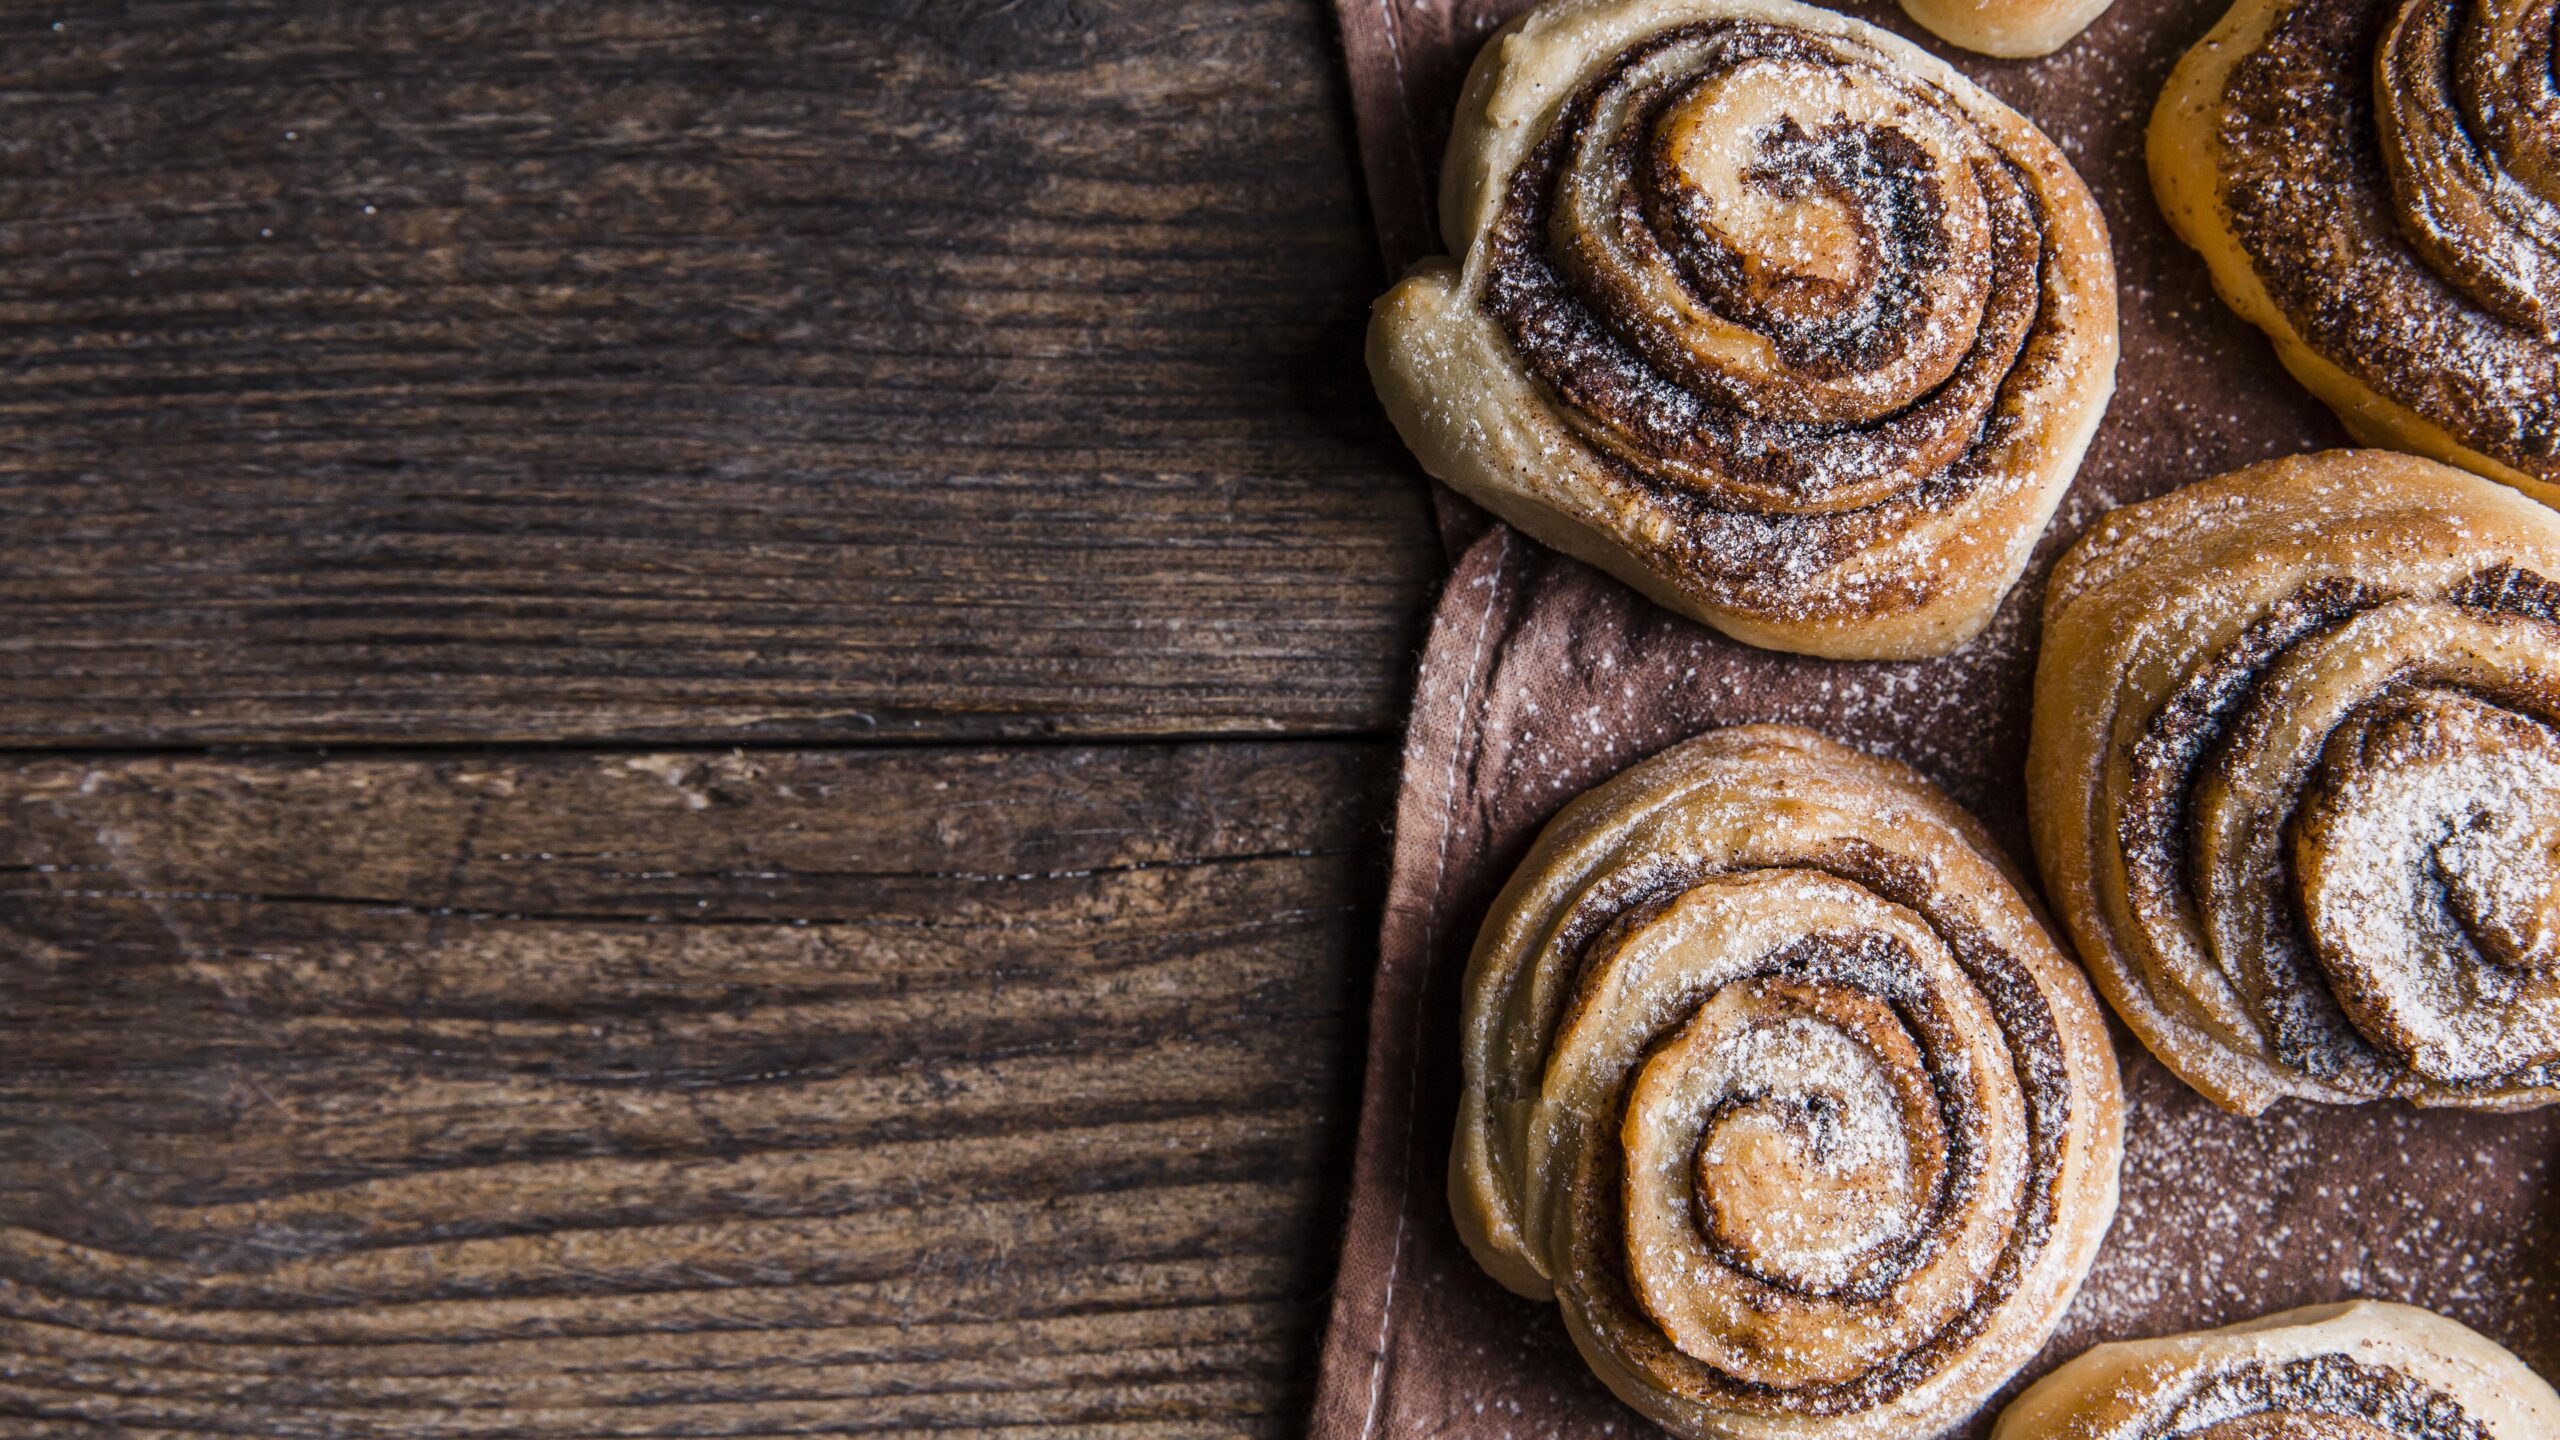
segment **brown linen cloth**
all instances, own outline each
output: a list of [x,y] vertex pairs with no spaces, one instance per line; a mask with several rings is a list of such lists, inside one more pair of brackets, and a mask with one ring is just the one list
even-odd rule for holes
[[[1675,740],[1720,724],[1789,720],[1915,764],[1986,820],[2017,859],[2027,860],[2022,777],[2032,659],[2045,575],[2065,547],[2101,512],[2261,458],[2346,443],[2330,415],[2281,371],[2265,341],[2214,299],[2200,261],[2165,230],[2142,167],[2142,128],[2170,66],[2219,15],[2221,0],[2123,0],[2056,57],[1996,62],[1939,45],[1893,10],[1864,4],[1853,12],[1926,43],[2041,125],[2071,156],[2107,213],[2120,272],[2123,357],[2114,405],[2022,583],[1984,636],[1959,656],[1923,663],[1835,663],[1752,650],[1678,619],[1433,486],[1455,566],[1432,620],[1410,723],[1373,1005],[1348,1228],[1319,1371],[1315,1438],[1642,1433],[1647,1427],[1588,1376],[1552,1308],[1512,1297],[1475,1268],[1451,1224],[1444,1193],[1456,1084],[1457,985],[1479,915],[1546,818],[1575,794]],[[2118,1027],[2129,1109],[2122,1206],[2106,1249],[2053,1341],[2018,1384],[2098,1341],[2223,1324],[2287,1307],[2365,1295],[2426,1305],[2471,1324],[2560,1379],[2560,1114],[2502,1116],[2287,1105],[2256,1121],[2223,1114],[2175,1080]],[[1337,0],[1377,229],[1394,271],[1438,247],[1431,191],[1460,82],[1480,40],[1524,0]],[[1996,1402],[1963,1433],[1985,1433]]]

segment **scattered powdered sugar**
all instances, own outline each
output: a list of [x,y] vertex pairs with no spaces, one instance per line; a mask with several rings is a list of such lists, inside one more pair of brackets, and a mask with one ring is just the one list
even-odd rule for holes
[[2287,1103],[2255,1119],[2219,1111],[2121,1038],[2128,1080],[2127,1141],[2120,1208],[2110,1240],[2035,1373],[2095,1342],[2224,1325],[2290,1307],[2362,1297],[2397,1300],[2445,1313],[2548,1365],[2560,1354],[2560,1293],[2554,1293],[2560,1214],[2547,1201],[2547,1186],[2560,1159],[2560,1128],[2537,1116],[2422,1112],[2398,1105],[2342,1109]]

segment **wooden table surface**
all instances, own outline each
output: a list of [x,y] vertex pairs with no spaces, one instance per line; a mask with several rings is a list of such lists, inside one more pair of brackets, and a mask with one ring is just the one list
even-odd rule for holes
[[0,1436],[349,1437],[768,1436],[1081,1429],[1150,1436],[1295,1432],[1336,1231],[1402,691],[1441,559],[1410,469],[1365,389],[1357,338],[1379,280],[1325,0],[906,0],[5,3],[0,3],[0,428]]

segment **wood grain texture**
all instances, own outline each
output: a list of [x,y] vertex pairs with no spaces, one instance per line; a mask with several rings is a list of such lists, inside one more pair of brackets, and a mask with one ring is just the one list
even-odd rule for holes
[[1358,190],[1330,25],[1319,0],[1180,6],[1145,0],[314,3],[170,0],[146,6],[0,6],[0,334],[13,362],[0,380],[0,745],[609,738],[806,740],[1392,730],[1425,592],[1441,565],[1411,473],[1350,358],[1380,276]]
[[1306,743],[801,753],[25,758],[0,769],[0,1433],[32,1436],[535,1437],[991,1433],[1063,1424],[1130,1436],[1293,1432],[1333,1241],[1356,957],[1365,954],[1390,756],[1374,744]]

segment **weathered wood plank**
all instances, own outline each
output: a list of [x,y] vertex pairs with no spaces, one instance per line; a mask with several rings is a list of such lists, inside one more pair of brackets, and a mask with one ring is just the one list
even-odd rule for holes
[[0,744],[423,739],[976,737],[1388,730],[1437,558],[1415,486],[1353,359],[1376,272],[1322,0],[1254,0],[1213,10],[1132,0],[807,3],[177,0],[145,7],[0,7],[0,336],[12,360],[0,384]]
[[1292,1430],[1330,1256],[1355,957],[1364,951],[1390,756],[1370,743],[1031,749],[20,760],[0,768],[0,1414],[6,1434],[429,1437],[709,1436],[1013,1430],[1064,1423],[1135,1436]]

